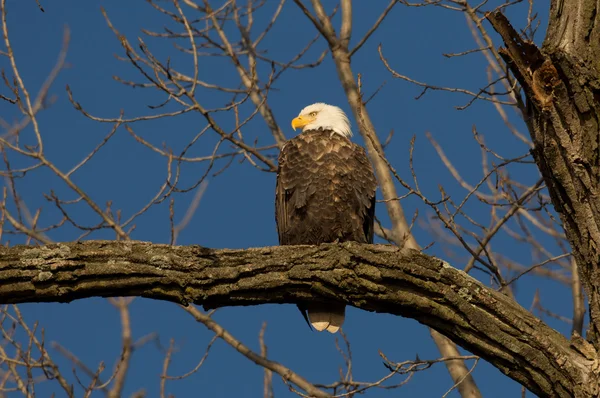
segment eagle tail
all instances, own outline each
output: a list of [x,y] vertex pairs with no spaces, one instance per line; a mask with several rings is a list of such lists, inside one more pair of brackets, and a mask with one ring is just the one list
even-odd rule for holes
[[335,304],[313,304],[307,308],[308,317],[312,326],[318,331],[322,331],[326,330],[331,333],[335,333],[339,330],[343,323],[345,318],[345,305]]

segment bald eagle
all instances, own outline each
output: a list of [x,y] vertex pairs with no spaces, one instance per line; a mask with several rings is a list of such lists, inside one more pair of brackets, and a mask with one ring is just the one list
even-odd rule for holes
[[[363,148],[351,142],[352,131],[346,114],[338,107],[321,103],[306,106],[292,122],[292,129],[302,128],[302,133],[286,142],[279,155],[276,191],[276,220],[280,245],[316,245],[324,243],[353,241],[363,243],[372,243],[375,203],[376,179],[371,165]],[[305,318],[317,331],[327,330],[332,333],[338,332],[345,318],[345,305],[338,303],[315,303],[307,305],[297,305]]]

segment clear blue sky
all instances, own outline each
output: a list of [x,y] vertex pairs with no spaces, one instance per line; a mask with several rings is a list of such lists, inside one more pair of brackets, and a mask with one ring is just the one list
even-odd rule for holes
[[[448,60],[441,53],[462,52],[476,47],[462,14],[435,7],[411,8],[399,5],[351,63],[355,73],[362,73],[366,94],[387,83],[367,108],[382,140],[392,128],[396,135],[387,150],[389,160],[402,176],[410,180],[408,152],[410,138],[416,134],[415,165],[422,190],[434,199],[439,197],[438,184],[454,197],[462,198],[466,192],[455,183],[424,136],[431,131],[455,166],[472,185],[482,176],[479,145],[472,138],[471,128],[475,124],[490,146],[507,158],[524,154],[528,149],[511,136],[490,103],[479,102],[461,112],[453,107],[465,104],[470,98],[457,94],[430,92],[417,101],[421,89],[392,77],[385,69],[376,52],[380,42],[391,66],[418,81],[476,90],[486,83],[486,62],[480,53]],[[139,35],[163,61],[170,57],[173,66],[190,73],[192,58],[177,51],[170,42],[146,37],[140,29],[159,31],[176,25],[145,2],[63,0],[59,2],[41,1],[46,11],[40,13],[34,0],[8,0],[10,35],[22,77],[31,92],[37,92],[58,57],[64,26],[68,26],[72,37],[67,58],[68,68],[63,70],[50,91],[57,101],[38,116],[48,158],[64,170],[68,170],[101,141],[112,125],[94,122],[81,115],[70,104],[64,87],[68,84],[84,108],[99,117],[117,117],[122,108],[126,118],[158,113],[147,105],[159,105],[165,98],[154,90],[132,89],[114,81],[113,76],[141,81],[136,69],[114,57],[124,52],[99,11],[103,5],[116,28],[134,45]],[[208,177],[209,185],[196,214],[177,242],[216,248],[245,248],[278,244],[274,218],[275,175],[258,170],[236,160],[223,174]],[[315,383],[335,382],[342,359],[335,349],[335,336],[310,332],[296,308],[290,305],[266,305],[257,307],[218,309],[214,319],[248,346],[258,351],[258,335],[262,322],[267,322],[266,340],[270,359],[280,362]],[[150,200],[166,177],[166,159],[140,145],[121,127],[113,138],[73,179],[100,205],[110,201],[127,219]],[[109,371],[121,351],[118,312],[103,299],[89,299],[67,304],[30,304],[21,306],[28,321],[39,320],[46,332],[46,339],[66,346],[93,369],[104,360]],[[432,359],[439,356],[426,327],[410,319],[349,309],[344,329],[351,340],[355,380],[374,381],[387,374],[377,353],[380,349],[391,360]],[[174,304],[136,298],[131,308],[134,338],[157,332],[164,347],[173,337],[179,350],[173,357],[170,375],[181,375],[194,367],[213,335]],[[166,391],[177,396],[234,397],[257,397],[262,395],[262,370],[222,342],[217,342],[202,370],[185,380],[168,382]],[[329,54],[320,68],[287,72],[273,89],[268,100],[286,137],[294,136],[288,123],[304,106],[318,101],[339,105],[350,113]],[[315,30],[292,2],[288,2],[275,26],[260,46],[268,56],[287,62],[315,35]],[[180,150],[205,126],[202,116],[193,114],[130,125],[138,134],[153,143]],[[74,199],[76,195],[44,169],[18,182],[18,190],[30,209],[43,208],[41,223],[48,225],[61,218],[42,195],[53,190],[64,199]],[[157,396],[164,353],[151,343],[134,353],[124,396],[145,388],[150,398]],[[537,288],[546,306],[566,317],[572,316],[569,291],[556,283],[539,278],[523,278],[516,291],[519,302],[528,309]],[[453,385],[443,365],[418,374],[397,392],[371,390],[370,396],[394,395],[440,397]],[[169,242],[168,204],[162,203],[138,218],[132,239],[163,243]],[[521,387],[486,363],[480,363],[473,374],[485,397],[519,396]],[[200,77],[209,82],[237,87],[240,82],[229,60],[213,57],[200,59]],[[357,42],[376,19],[387,2],[355,1],[353,43]],[[503,236],[493,246],[524,265],[536,263],[529,248]],[[260,146],[274,143],[264,122],[257,117],[243,131],[248,142],[257,139]],[[468,257],[457,248],[450,248],[457,256],[449,259],[446,245],[439,241],[427,253],[447,259],[460,269]],[[182,167],[182,186],[193,184],[206,170],[207,164],[192,163]],[[409,217],[418,209],[421,223],[426,224],[433,213],[415,198],[402,202]],[[190,151],[189,156],[210,155],[217,136],[211,132]],[[198,101],[209,106],[223,106],[229,97],[214,92],[200,91]],[[69,209],[79,222],[92,226],[99,220],[82,204]],[[270,1],[256,16],[255,28],[264,27],[278,2]],[[77,239],[78,231],[68,226],[48,235],[57,242]],[[511,169],[527,184],[539,178],[534,166]],[[509,11],[517,28],[526,25],[527,3]],[[176,195],[176,219],[180,220],[194,194]],[[475,203],[468,211],[487,226],[490,217],[485,207]],[[9,105],[0,102],[0,117],[11,123],[21,117]],[[414,233],[423,247],[436,239],[418,225]],[[322,38],[303,60],[312,62],[326,46]],[[274,377],[276,397],[292,395],[278,377]],[[60,389],[51,381],[38,386],[38,397]],[[64,372],[71,376],[71,364],[52,352]],[[231,114],[220,114],[217,120],[229,129],[233,124]],[[567,334],[570,326],[547,318],[552,326]],[[90,238],[113,239],[114,235],[106,231],[93,234]],[[511,120],[526,134],[523,124],[510,111]],[[546,24],[547,9],[539,9],[543,30]],[[545,248],[556,254],[560,253],[550,240]],[[246,117],[253,109],[249,102],[241,110]],[[15,157],[13,167],[30,163]],[[261,77],[268,75],[268,65],[261,64]],[[474,276],[488,284],[485,274],[474,272]],[[387,222],[382,204],[376,213]],[[7,70],[9,65],[3,57],[0,66]],[[214,172],[226,164],[218,161]],[[323,1],[330,10],[334,1]]]

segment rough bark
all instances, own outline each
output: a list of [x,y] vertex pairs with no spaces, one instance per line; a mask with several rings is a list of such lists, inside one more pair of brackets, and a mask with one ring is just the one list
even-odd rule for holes
[[576,260],[582,283],[587,294],[590,314],[590,324],[587,337],[595,346],[596,350],[600,349],[600,269],[598,265],[600,258],[600,163],[599,148],[600,86],[600,26],[599,5],[596,0],[556,0],[551,3],[551,14],[546,38],[541,49],[521,38],[501,13],[490,14],[488,18],[505,43],[506,49],[500,50],[511,71],[519,81],[528,100],[527,119],[534,146],[533,154],[547,186],[554,206],[559,213]]
[[65,302],[93,296],[139,296],[182,303],[196,303],[208,308],[269,303],[292,303],[336,300],[366,310],[409,317],[434,328],[465,348],[487,360],[507,375],[541,396],[586,396],[594,361],[585,357],[590,347],[583,341],[572,343],[506,296],[487,287],[468,275],[445,262],[410,249],[401,250],[394,246],[349,243],[314,246],[284,246],[237,250],[216,250],[195,246],[174,246],[128,241],[90,241],[38,247],[19,246],[0,249],[0,303],[46,302]]

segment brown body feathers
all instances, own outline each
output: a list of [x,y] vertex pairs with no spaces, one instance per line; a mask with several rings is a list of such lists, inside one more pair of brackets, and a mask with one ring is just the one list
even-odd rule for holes
[[[286,143],[280,152],[276,194],[276,218],[280,244],[284,245],[319,244],[323,243],[353,241],[363,243],[373,243],[373,227],[375,204],[375,194],[377,183],[372,167],[363,148],[342,135],[320,129],[306,131]],[[317,330],[337,331],[344,318],[344,306],[340,304],[331,303],[327,304],[315,304],[300,310],[307,310],[312,324]],[[337,319],[330,319],[325,316],[334,316],[337,312]]]

